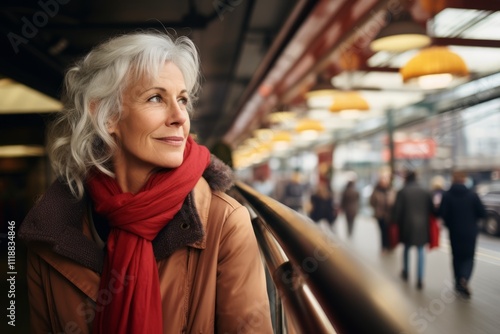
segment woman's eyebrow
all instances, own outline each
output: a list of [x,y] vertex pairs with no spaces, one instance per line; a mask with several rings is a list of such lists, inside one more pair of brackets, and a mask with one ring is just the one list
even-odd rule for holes
[[[165,88],[161,87],[154,86],[156,87],[152,87],[145,90],[140,93],[141,95],[151,90],[159,90],[163,92],[167,92],[168,91]],[[183,94],[188,92],[186,91],[188,90],[184,89],[178,94]]]
[[140,93],[141,95],[151,90],[160,90],[164,92],[168,91],[164,88],[162,87],[158,87],[154,86],[156,87],[152,87],[145,90]]

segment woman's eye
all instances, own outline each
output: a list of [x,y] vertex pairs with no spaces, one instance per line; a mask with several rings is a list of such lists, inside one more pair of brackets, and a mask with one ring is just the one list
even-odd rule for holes
[[187,105],[188,103],[188,98],[184,97],[180,97],[178,101],[183,105]]
[[155,95],[153,96],[147,100],[150,102],[161,102],[161,97],[159,95]]

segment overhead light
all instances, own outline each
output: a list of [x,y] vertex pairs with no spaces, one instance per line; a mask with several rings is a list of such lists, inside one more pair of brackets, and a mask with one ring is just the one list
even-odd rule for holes
[[62,110],[62,106],[61,102],[40,92],[22,84],[7,78],[2,78],[0,81],[0,114],[26,113],[55,112]]
[[256,138],[262,142],[268,142],[272,140],[274,134],[272,129],[266,128],[261,128],[253,131],[253,133],[255,137]]
[[284,142],[288,143],[291,142],[292,138],[290,133],[286,131],[279,131],[274,134],[272,141],[276,143],[277,142]]
[[354,91],[337,91],[334,97],[333,103],[329,107],[330,112],[339,112],[345,110],[360,110],[362,111],[369,110],[369,106],[367,102],[358,92]]
[[389,23],[383,28],[380,31],[373,41],[370,44],[370,48],[375,52],[384,51],[397,52],[401,52],[413,49],[421,48],[431,44],[431,39],[427,34],[425,28],[420,25],[411,19],[409,15]]
[[277,112],[274,112],[267,115],[267,121],[271,124],[278,124],[282,123],[287,122],[294,119],[296,114],[296,112],[290,111],[281,111]]
[[3,146],[0,146],[0,158],[11,158],[36,156],[40,157],[45,155],[45,150],[43,146],[35,145],[7,145]]
[[318,109],[327,108],[333,103],[335,90],[333,89],[324,89],[320,90],[317,90],[306,93],[307,105],[310,109]]
[[307,131],[313,131],[320,132],[324,131],[324,127],[320,121],[312,119],[307,118],[299,120],[295,129],[295,131],[299,132],[299,133]]
[[444,74],[434,74],[421,76],[417,78],[418,84],[421,88],[426,89],[438,89],[446,87],[453,81],[453,77],[451,74],[447,73],[442,73]]
[[404,82],[407,83],[416,78],[422,89],[435,89],[447,87],[454,77],[463,77],[469,74],[467,66],[461,57],[444,46],[432,46],[424,49],[406,63],[400,70]]
[[289,147],[292,140],[292,137],[290,133],[286,131],[279,131],[277,132],[276,132],[272,139],[273,143],[273,150],[278,151],[283,151],[288,150]]
[[331,77],[327,73],[323,73],[317,76],[316,83],[306,94],[305,92],[305,97],[307,102],[307,106],[311,109],[318,109],[327,108],[333,101],[333,95],[336,91],[331,83]]

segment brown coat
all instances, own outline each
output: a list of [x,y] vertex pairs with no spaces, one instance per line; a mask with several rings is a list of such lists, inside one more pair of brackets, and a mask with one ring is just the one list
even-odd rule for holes
[[[272,333],[264,270],[251,224],[248,210],[223,192],[211,190],[206,180],[201,178],[179,213],[167,226],[170,230],[158,236],[153,243],[158,265],[164,318],[164,333]],[[103,255],[95,251],[105,245],[95,230],[88,208],[84,213],[80,231],[85,239],[78,239],[72,226],[58,227],[63,238],[50,236],[46,230],[47,221],[28,219],[21,232],[29,247],[28,270],[28,281],[31,317],[31,333],[91,333],[92,323],[96,311],[95,302],[98,295],[102,298],[112,298],[113,293],[117,293],[111,282],[108,289],[99,290],[100,273]],[[37,206],[40,215],[47,215],[47,210],[40,210],[44,201],[44,197]],[[60,211],[52,211],[53,216],[64,217]],[[116,276],[117,280],[133,280],[133,278]],[[69,210],[73,204],[68,203],[69,209],[59,205],[59,210]],[[88,241],[98,248],[89,247]],[[57,188],[51,192],[61,192]],[[193,242],[190,235],[196,236]],[[176,233],[176,229],[184,234]],[[72,244],[77,246],[65,247]]]
[[372,193],[370,197],[370,204],[373,208],[374,217],[378,219],[384,219],[385,223],[387,224],[391,223],[391,219],[392,207],[394,203],[395,198],[395,194],[392,188],[384,188],[380,186],[376,186]]

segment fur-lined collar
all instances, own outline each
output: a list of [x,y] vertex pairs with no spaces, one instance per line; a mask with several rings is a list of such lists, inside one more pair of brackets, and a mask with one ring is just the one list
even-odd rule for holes
[[[68,186],[57,179],[49,188],[28,214],[21,225],[19,232],[19,237],[29,244],[40,243],[49,245],[54,252],[69,258],[88,268],[100,273],[102,269],[104,256],[103,250],[92,240],[83,234],[83,222],[90,204],[88,198],[78,201],[72,196]],[[193,192],[186,199],[181,209],[171,221],[160,232],[153,241],[153,247],[155,255],[158,260],[166,258],[176,250],[184,246],[194,243],[203,238],[204,231],[194,203]],[[213,191],[226,191],[232,186],[233,182],[231,169],[212,154],[211,163],[202,175]],[[186,221],[191,228],[186,229]]]

